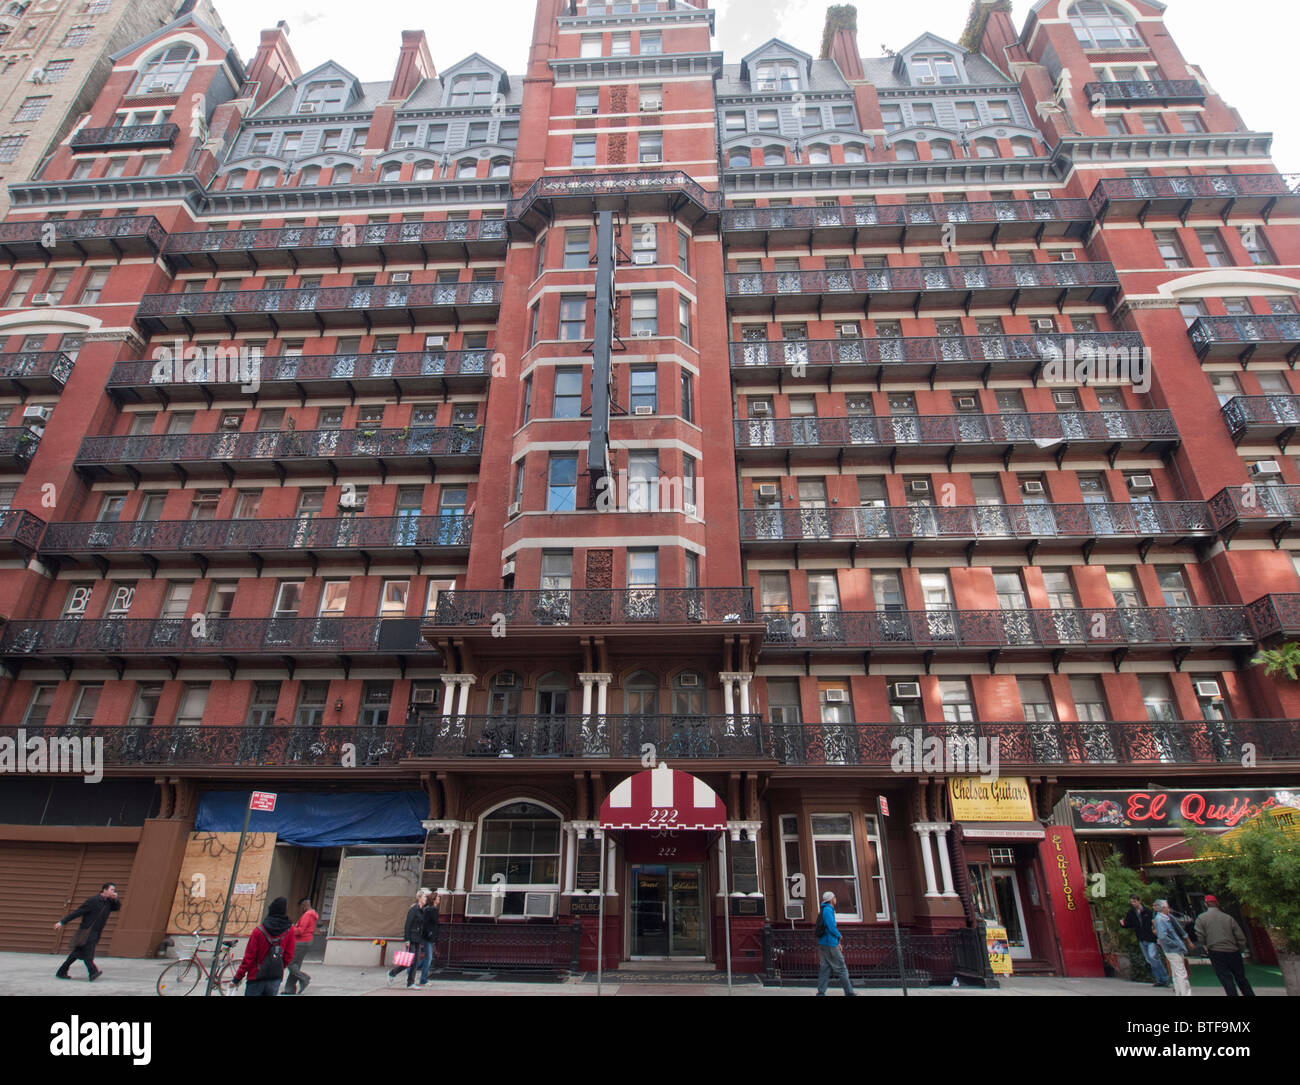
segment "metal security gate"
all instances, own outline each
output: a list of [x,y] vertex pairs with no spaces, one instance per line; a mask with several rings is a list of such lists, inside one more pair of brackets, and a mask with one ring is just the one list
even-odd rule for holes
[[[136,849],[134,844],[80,845],[0,842],[0,950],[35,953],[65,953],[72,933],[79,925],[79,920],[56,932],[52,924],[98,891],[105,881],[114,881],[124,901],[130,892],[127,883]],[[120,911],[109,922],[98,952],[109,956],[121,915]]]

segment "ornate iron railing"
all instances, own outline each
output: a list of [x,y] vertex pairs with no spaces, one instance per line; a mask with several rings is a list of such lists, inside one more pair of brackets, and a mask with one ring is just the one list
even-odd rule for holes
[[42,438],[35,430],[23,427],[0,428],[0,460],[9,460],[23,466],[29,465]]
[[1090,82],[1084,85],[1083,92],[1090,106],[1121,104],[1148,104],[1154,102],[1200,102],[1205,100],[1205,91],[1196,80],[1125,80]]
[[35,552],[46,529],[46,522],[29,512],[19,509],[0,509],[0,544],[11,543],[30,553]]
[[1110,201],[1161,199],[1175,200],[1233,198],[1253,196],[1285,196],[1293,194],[1295,182],[1284,175],[1273,173],[1243,173],[1226,175],[1111,177],[1099,180],[1088,200],[1096,212]]
[[58,619],[8,623],[0,640],[0,655],[68,655],[269,653],[279,655],[356,653],[435,652],[420,636],[418,619],[381,620],[374,618],[236,618],[205,617],[202,621],[187,617],[143,619]]
[[849,647],[999,648],[1029,646],[1095,649],[1118,646],[1167,645],[1220,645],[1250,643],[1254,638],[1242,606],[1193,606],[1187,607],[1080,608],[984,610],[961,609],[797,612],[763,614],[766,625],[765,646],[803,649]]
[[647,744],[663,759],[770,758],[764,747],[764,726],[759,715],[575,715],[444,716],[432,709],[413,708],[408,718],[407,757],[434,758],[491,757],[502,758],[586,758],[641,759]]
[[981,749],[988,758],[994,741],[1001,766],[1068,767],[1149,764],[1239,764],[1244,746],[1253,745],[1267,762],[1300,762],[1300,721],[1288,719],[1247,719],[1243,720],[1201,720],[1045,722],[1016,721],[944,723],[767,724],[766,754],[784,765],[889,765],[900,749],[913,751],[918,772],[924,750],[941,751],[944,765],[959,771],[977,771]]
[[862,540],[973,539],[1069,537],[1098,538],[1114,536],[1152,537],[1211,534],[1215,531],[1205,502],[1113,502],[1078,504],[816,508],[740,509],[740,527],[742,540],[760,542],[835,540],[858,541]]
[[1249,484],[1241,487],[1228,487],[1212,496],[1207,503],[1216,529],[1221,531],[1241,521],[1291,520],[1300,518],[1300,486],[1275,484]]
[[509,203],[508,219],[519,220],[541,199],[632,195],[682,192],[707,212],[716,212],[721,204],[720,194],[706,190],[682,171],[636,171],[632,172],[576,174],[540,177],[521,197]]
[[904,267],[792,271],[733,272],[726,274],[726,291],[729,296],[799,294],[876,294],[899,292],[1018,290],[1038,288],[1118,287],[1118,278],[1114,265],[1108,262],[1074,262],[1070,263],[1045,263],[954,265],[935,267]]
[[359,515],[354,517],[200,521],[68,522],[50,524],[40,550],[50,554],[170,551],[193,552],[229,551],[252,552],[423,548],[465,548],[471,544],[473,516],[429,515],[378,517]]
[[0,354],[0,379],[26,380],[37,379],[47,379],[61,386],[66,384],[74,368],[73,359],[63,352],[19,352]]
[[1130,440],[1154,440],[1176,442],[1179,438],[1171,413],[1163,410],[1133,411],[1104,410],[1039,413],[917,415],[767,418],[736,419],[733,425],[737,449],[816,447],[889,446],[914,444],[950,446],[964,444],[1034,442],[1112,442]]
[[1279,636],[1295,637],[1300,634],[1300,593],[1274,593],[1261,597],[1245,607],[1256,640],[1263,641]]
[[444,922],[439,925],[438,948],[440,967],[451,970],[514,972],[577,972],[581,927],[577,921],[538,922],[534,920],[527,923]]
[[1145,347],[1140,334],[1132,332],[1087,333],[1069,334],[874,338],[776,340],[731,342],[730,347],[732,368],[758,367],[881,365],[916,363],[944,366],[969,362],[993,364],[1015,360],[1044,361],[1055,357],[1077,359],[1076,365],[1090,360],[1094,372],[1139,360]]
[[473,306],[496,306],[500,304],[502,288],[501,282],[476,281],[470,282],[286,288],[276,289],[156,294],[144,295],[136,312],[139,318],[156,318],[191,315],[260,314],[297,311],[306,313],[357,310],[407,309]]
[[216,231],[178,233],[170,236],[163,250],[165,255],[198,255],[206,253],[237,253],[282,250],[324,249],[341,250],[361,246],[382,246],[452,242],[461,243],[507,239],[506,220],[501,218],[480,219],[267,228],[246,228]]
[[1086,199],[1047,199],[1037,200],[968,201],[912,204],[867,204],[730,209],[722,210],[723,231],[791,229],[810,229],[833,227],[905,226],[950,223],[982,223],[1068,221],[1092,221],[1092,208]]
[[436,627],[490,628],[504,624],[504,628],[634,624],[643,626],[748,623],[756,621],[751,587],[704,588],[672,588],[630,587],[614,589],[564,589],[546,590],[458,591],[441,593],[429,623]]
[[[490,373],[492,352],[485,349],[364,354],[344,354],[265,357],[251,364],[251,372],[261,384],[280,382],[309,384],[314,382],[367,380],[399,380],[423,377],[465,376],[486,376]],[[114,365],[107,386],[111,388],[136,388],[174,385],[175,367],[148,359],[119,361]],[[224,373],[217,362],[200,369],[201,363],[185,363],[186,383],[204,384],[224,382],[234,384],[246,384],[245,363],[236,359],[227,365]]]
[[91,437],[84,440],[75,460],[79,467],[121,463],[160,463],[206,461],[261,461],[321,459],[340,457],[388,457],[475,456],[482,452],[482,430],[453,427],[416,427],[406,429],[338,430],[263,432],[250,431],[168,435],[142,435]]
[[1248,346],[1263,343],[1300,344],[1300,313],[1293,316],[1283,315],[1259,316],[1205,316],[1197,318],[1187,329],[1192,344],[1202,356],[1212,347],[1218,345]]
[[[983,975],[981,959],[974,951],[978,931],[963,929],[932,933],[903,928],[899,931],[902,948],[901,966],[894,931],[886,925],[879,927],[840,926],[843,937],[840,945],[853,985],[867,987],[898,984],[904,973],[910,986],[950,986],[959,974],[977,982]],[[764,976],[771,982],[805,984],[816,982],[821,962],[813,931],[815,915],[803,927],[763,927]]]
[[1300,395],[1263,395],[1259,396],[1236,396],[1226,402],[1220,409],[1225,423],[1234,440],[1239,440],[1251,427],[1293,427],[1300,424]]
[[180,132],[179,126],[175,124],[152,124],[97,128],[85,128],[75,134],[69,143],[74,152],[134,146],[173,145]]
[[154,216],[118,216],[0,223],[0,244],[34,244],[43,245],[49,242],[107,240],[131,238],[144,238],[150,242],[155,252],[160,251],[167,238],[166,232]]

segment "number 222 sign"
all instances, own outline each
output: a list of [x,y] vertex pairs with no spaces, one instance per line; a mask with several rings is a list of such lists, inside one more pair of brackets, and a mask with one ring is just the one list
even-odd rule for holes
[[650,823],[661,824],[671,824],[677,821],[679,814],[677,808],[652,808],[649,819]]

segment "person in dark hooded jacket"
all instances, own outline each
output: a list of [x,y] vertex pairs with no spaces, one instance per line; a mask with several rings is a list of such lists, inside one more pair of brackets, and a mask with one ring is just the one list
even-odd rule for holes
[[387,973],[388,985],[392,986],[395,979],[403,970],[407,972],[407,988],[414,985],[416,972],[420,959],[425,919],[424,910],[427,901],[432,892],[426,888],[420,888],[417,893],[415,902],[408,911],[405,921],[403,938],[406,950],[414,955],[409,967],[405,965],[392,968]]
[[78,908],[53,925],[57,931],[75,918],[81,918],[81,923],[68,956],[56,972],[58,978],[69,979],[68,968],[76,959],[81,958],[87,966],[89,982],[98,979],[102,972],[94,963],[94,956],[97,944],[112,913],[118,911],[121,906],[114,883],[108,882],[103,884],[100,893],[89,898]]
[[[285,897],[279,897],[272,901],[265,919],[250,935],[244,957],[233,978],[235,986],[247,975],[248,979],[245,990],[245,996],[274,996],[278,993],[286,965],[292,962],[295,942]],[[276,962],[271,952],[273,945],[280,948],[280,960]]]

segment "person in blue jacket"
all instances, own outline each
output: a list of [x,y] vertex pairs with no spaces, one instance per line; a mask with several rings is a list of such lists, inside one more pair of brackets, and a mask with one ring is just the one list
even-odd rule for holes
[[828,891],[823,894],[821,909],[821,925],[823,929],[818,938],[820,962],[817,996],[825,996],[832,971],[843,987],[847,996],[856,996],[848,972],[840,945],[843,935],[838,929],[835,917],[836,898],[834,892]]

